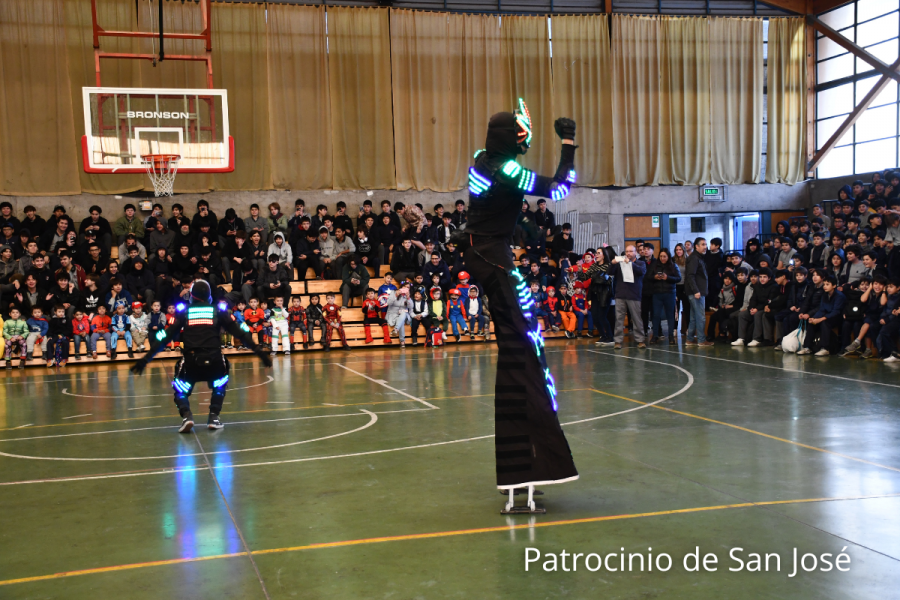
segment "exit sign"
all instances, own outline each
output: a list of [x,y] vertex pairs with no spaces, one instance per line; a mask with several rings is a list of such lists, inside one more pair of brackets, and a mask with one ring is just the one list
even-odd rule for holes
[[723,185],[704,185],[699,187],[700,195],[699,201],[704,202],[723,202],[726,200],[727,190],[727,186]]

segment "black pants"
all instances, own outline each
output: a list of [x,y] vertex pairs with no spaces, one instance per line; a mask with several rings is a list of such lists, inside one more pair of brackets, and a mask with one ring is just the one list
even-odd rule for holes
[[213,393],[210,402],[210,413],[218,415],[221,411],[227,387],[230,363],[218,349],[214,350],[210,349],[205,351],[185,350],[185,355],[176,363],[173,385],[175,392],[174,402],[182,417],[191,410],[189,398],[196,383],[206,381]]
[[280,297],[284,298],[284,306],[288,307],[291,294],[291,287],[289,283],[285,283],[276,288],[271,288],[267,285],[258,286],[257,291],[257,297],[262,301],[269,298]]
[[651,319],[652,311],[653,299],[652,295],[643,294],[641,300],[641,317],[645,330],[644,334],[648,330],[652,331],[652,317]]
[[520,298],[530,300],[524,280],[515,268],[507,239],[473,236],[473,245],[464,252],[467,270],[480,282],[489,301],[499,348],[495,389],[495,449],[497,486],[521,486],[540,482],[551,483],[577,478],[578,474],[566,439],[556,413],[555,384],[547,365],[537,320],[520,302]]
[[716,328],[718,325],[718,335],[725,335],[729,318],[733,313],[739,310],[739,308],[733,307],[730,309],[721,308],[715,311],[709,319],[707,325],[707,329],[706,336],[708,340],[715,340],[716,334]]
[[[808,327],[804,347],[817,351],[823,349],[829,350],[831,353],[836,349],[832,347],[832,328],[840,325],[842,317],[838,317],[828,318],[820,323],[814,324],[808,322]],[[815,342],[818,337],[818,343]]]

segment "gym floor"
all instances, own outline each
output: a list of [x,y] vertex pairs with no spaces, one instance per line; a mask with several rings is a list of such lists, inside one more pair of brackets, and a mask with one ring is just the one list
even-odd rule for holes
[[[338,351],[277,358],[271,371],[251,357],[235,358],[220,431],[180,435],[170,385],[173,361],[153,363],[142,377],[132,377],[124,363],[102,368],[73,362],[63,371],[13,371],[0,386],[0,596],[4,598],[458,598],[891,598],[900,586],[900,379],[892,365],[854,360],[808,358],[752,349],[659,347],[613,353],[582,340],[548,341],[548,357],[560,391],[560,416],[582,478],[575,482],[543,488],[546,514],[502,516],[504,500],[495,488],[492,431],[496,348],[491,345],[425,349]],[[632,569],[588,571],[582,558],[575,570],[543,571],[548,554],[597,553],[617,569],[623,552],[654,555],[654,571]],[[799,553],[849,555],[839,570],[792,573],[794,547]],[[717,571],[686,572],[682,558],[696,549],[718,556]],[[780,571],[748,572],[752,553],[780,555]],[[209,394],[201,384],[192,398],[199,425],[204,423]],[[661,573],[655,558],[664,552],[672,558],[672,569]],[[728,553],[737,546],[746,568],[740,572]],[[525,570],[526,547],[543,553]]]

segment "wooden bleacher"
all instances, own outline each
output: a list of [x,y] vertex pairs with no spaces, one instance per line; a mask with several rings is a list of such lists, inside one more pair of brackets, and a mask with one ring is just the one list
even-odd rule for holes
[[[383,334],[380,327],[374,325],[372,329],[373,342],[365,345],[365,334],[361,304],[361,299],[357,297],[351,300],[350,306],[342,312],[346,335],[349,345],[354,348],[384,347]],[[311,295],[316,294],[323,295],[333,291],[339,304],[341,280],[324,280],[316,279],[314,271],[308,268],[306,281],[297,281],[297,273],[294,269],[294,279],[291,283],[292,295],[299,296],[304,307],[309,305]],[[83,356],[81,362],[74,359],[74,344],[70,344],[69,365],[90,364],[113,361],[105,356],[105,342],[98,340],[98,359],[91,359],[89,354]],[[388,265],[382,265],[377,279],[373,269],[369,267],[370,277],[369,287],[376,289],[384,283],[384,275],[390,270]],[[117,355],[116,362],[135,360],[141,357],[142,352],[136,352],[135,359],[128,358],[126,345],[124,339],[119,339],[117,346]],[[299,345],[292,351],[295,353],[321,351],[324,347],[318,342],[310,344],[310,348],[305,351],[302,347],[302,335],[297,333],[294,340]],[[35,358],[26,365],[30,367],[46,366],[46,360],[41,355],[40,346],[36,344],[34,352]],[[175,359],[180,357],[182,353],[175,351],[165,351],[158,354],[156,359]],[[566,339],[563,332],[543,331],[546,339]],[[474,341],[465,336],[459,344],[485,344],[484,337],[476,337]],[[251,354],[248,350],[225,349],[225,354]],[[516,265],[526,250],[513,250]],[[332,340],[332,349],[340,349],[340,340],[335,335]],[[447,345],[452,347],[457,344],[454,337],[448,333]],[[407,326],[407,344],[411,345],[411,331]],[[399,339],[392,337],[392,345],[399,349]],[[111,258],[117,258],[117,247],[112,247]],[[424,344],[425,336],[420,327],[420,344]],[[221,286],[226,291],[231,291],[231,284]],[[87,350],[84,342],[81,347],[82,353]],[[13,358],[14,365],[18,365],[18,358]],[[314,334],[318,337],[321,332],[317,330]],[[324,297],[320,300],[324,305]]]

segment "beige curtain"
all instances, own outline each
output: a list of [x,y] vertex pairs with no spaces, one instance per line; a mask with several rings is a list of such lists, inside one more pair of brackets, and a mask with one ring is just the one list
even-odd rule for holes
[[64,8],[62,0],[3,0],[0,4],[0,193],[23,196],[78,194],[81,190],[78,172],[74,122],[67,65]]
[[552,17],[553,115],[573,118],[577,124],[576,140],[579,147],[576,157],[576,168],[579,184],[597,186],[614,185],[613,167],[612,68],[608,23],[606,15]]
[[613,125],[615,181],[618,186],[655,185],[660,184],[659,163],[659,137],[660,133],[659,86],[660,76],[659,19],[652,17],[637,17],[613,15],[612,55],[613,59]]
[[768,116],[766,181],[772,183],[784,183],[793,184],[806,179],[806,103],[806,28],[802,18],[774,18],[769,20],[768,56],[767,109]]
[[[529,152],[521,159],[523,165],[541,174],[550,175],[555,173],[559,155],[559,141],[554,131],[553,123],[555,119],[552,104],[552,87],[548,24],[547,17],[504,16],[501,21],[502,55],[507,65],[509,77],[508,81],[509,93],[513,102],[522,97],[527,105],[532,119],[533,138]],[[511,105],[501,110],[512,111],[515,105]]]
[[[139,61],[140,77],[140,87],[159,88],[185,88],[204,89],[208,87],[205,62],[163,60],[155,66],[149,61]],[[166,2],[164,14],[164,30],[173,33],[196,33],[203,30],[202,13],[198,2]],[[202,193],[214,188],[213,174],[190,174],[181,172],[177,176],[175,182],[175,193]],[[200,55],[205,54],[205,43],[195,40],[176,40],[166,39],[165,54]],[[151,30],[150,15],[146,9],[147,5],[142,2],[137,17],[138,26],[143,30]],[[142,53],[158,53],[158,40],[142,39],[138,43]],[[230,133],[235,137],[235,119],[231,93],[229,93]],[[215,3],[212,7],[214,24],[216,18],[215,13],[223,5]],[[216,36],[213,40],[213,56],[222,51],[216,44]],[[148,177],[144,176],[144,189],[153,190]],[[154,15],[153,29],[157,28]],[[242,168],[236,160],[236,169]],[[222,81],[219,73],[217,80]],[[102,70],[106,73],[106,64]]]
[[212,8],[212,30],[214,87],[228,90],[230,133],[235,141],[235,172],[214,175],[214,188],[221,190],[249,190],[272,189],[272,181],[269,138],[268,85],[266,42],[266,5],[254,3],[215,3]]
[[[133,174],[117,175],[84,173],[81,146],[81,136],[85,134],[82,87],[96,87],[96,81],[92,30],[91,3],[80,0],[65,0],[68,61],[78,172],[82,191],[87,193],[104,194],[117,194],[143,189],[145,176]],[[131,30],[135,23],[135,3],[131,0],[97,0],[98,25],[108,30]],[[102,63],[102,85],[109,87],[140,87],[140,62],[135,60],[104,59]],[[138,39],[105,37],[101,39],[102,50],[112,52],[139,52]]]
[[502,41],[499,17],[490,15],[465,15],[465,85],[463,93],[466,103],[466,116],[464,134],[464,145],[468,160],[471,164],[472,157],[477,150],[484,148],[489,117],[497,112],[510,111],[513,107],[513,97],[507,84],[508,78],[508,64],[501,56]]
[[660,183],[695,184],[710,182],[710,82],[709,31],[708,20],[704,18],[663,18],[660,23],[661,45],[660,84]]
[[389,10],[368,8],[333,7],[328,9],[329,75],[332,122],[334,189],[390,189],[396,187],[392,114]]
[[323,6],[296,6],[281,4],[268,4],[268,30],[269,120],[273,185],[277,189],[330,189],[333,181],[331,133],[332,129],[325,30],[325,10]]
[[465,19],[463,15],[391,9],[391,49],[395,158],[398,189],[448,191],[460,189],[466,185],[469,156],[465,143],[465,82],[464,35]]
[[712,128],[711,149],[711,178],[714,183],[732,184],[759,182],[761,158],[762,103],[763,93],[762,19],[710,18],[710,30],[711,124]]

